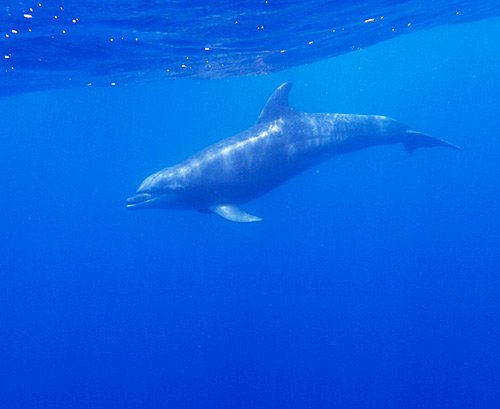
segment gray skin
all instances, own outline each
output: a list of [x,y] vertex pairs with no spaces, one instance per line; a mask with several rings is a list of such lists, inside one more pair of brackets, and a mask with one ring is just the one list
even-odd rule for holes
[[359,150],[373,146],[402,143],[410,154],[415,148],[440,146],[461,149],[450,143],[413,130],[398,121],[384,116],[313,113],[296,112],[288,106],[288,95],[292,85],[289,81],[278,87],[269,99],[255,125],[240,133],[208,147],[178,164],[159,171],[146,178],[135,194],[127,200],[127,208],[134,209],[150,207],[171,208],[189,208],[204,212],[211,211],[231,221],[240,222],[261,221],[259,217],[243,212],[237,205],[253,200],[301,172],[333,156]]

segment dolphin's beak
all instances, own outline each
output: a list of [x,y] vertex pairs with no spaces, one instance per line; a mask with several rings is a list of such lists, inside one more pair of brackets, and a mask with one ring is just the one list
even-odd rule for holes
[[130,209],[133,209],[145,207],[149,204],[154,201],[156,197],[154,195],[147,193],[139,193],[135,195],[128,198],[126,203],[126,207]]

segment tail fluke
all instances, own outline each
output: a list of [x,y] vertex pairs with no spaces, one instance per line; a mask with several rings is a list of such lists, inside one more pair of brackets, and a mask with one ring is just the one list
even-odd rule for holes
[[446,147],[461,151],[463,150],[458,146],[444,140],[437,138],[431,136],[423,133],[411,130],[407,130],[403,144],[405,148],[408,153],[412,153],[415,149],[419,148],[430,147]]

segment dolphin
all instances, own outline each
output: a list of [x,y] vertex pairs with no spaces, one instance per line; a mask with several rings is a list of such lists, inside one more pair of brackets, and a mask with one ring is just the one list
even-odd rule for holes
[[212,212],[232,222],[255,222],[263,220],[240,209],[239,205],[255,199],[296,175],[317,164],[339,154],[343,154],[377,145],[402,144],[409,154],[418,148],[429,147],[445,147],[461,150],[457,145],[411,129],[406,125],[386,116],[331,113],[309,113],[296,111],[288,105],[288,96],[293,83],[287,82],[278,87],[270,97],[254,125],[242,132],[212,145],[177,164],[163,169],[146,178],[132,197],[128,198],[126,206],[130,209],[139,209],[152,207],[193,209],[203,212]]

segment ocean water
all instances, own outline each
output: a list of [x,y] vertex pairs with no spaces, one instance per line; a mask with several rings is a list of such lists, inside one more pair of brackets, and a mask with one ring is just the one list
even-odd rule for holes
[[84,2],[69,0],[54,2],[15,0],[0,6],[0,69],[4,79],[0,84],[0,95],[44,89],[136,83],[184,77],[207,78],[265,74],[361,49],[388,39],[434,27],[500,16],[500,4],[495,0],[367,0],[363,1],[327,0],[292,1],[288,0],[206,1],[178,1],[130,0],[126,2],[88,0]]
[[[335,41],[318,50],[300,49],[281,66],[272,59],[264,76],[254,63],[263,50],[278,49],[280,41],[293,48],[291,33],[277,31],[270,44],[246,32],[240,38],[215,28],[211,34],[231,40],[232,48],[217,57],[231,69],[211,68],[210,75],[184,75],[182,70],[197,71],[197,65],[168,74],[165,67],[184,63],[185,49],[168,52],[161,71],[160,30],[150,18],[163,2],[133,3],[127,8],[96,6],[98,23],[107,10],[118,31],[145,12],[141,33],[151,20],[153,39],[130,60],[128,47],[115,55],[94,45],[95,54],[88,54],[87,40],[99,40],[104,26],[86,25],[83,16],[71,47],[52,38],[53,20],[43,20],[24,40],[20,31],[0,41],[0,47],[13,47],[1,80],[0,163],[2,194],[0,201],[0,408],[263,408],[499,408],[500,396],[500,174],[499,159],[500,21],[496,2],[435,2],[435,9],[421,2],[363,2],[364,15],[349,2],[336,2],[346,21],[380,25],[381,9],[397,10],[389,21],[407,21],[423,27],[405,35],[356,34],[337,47]],[[187,211],[161,210],[127,211],[125,202],[146,176],[253,124],[270,93],[285,80],[294,82],[289,103],[297,110],[387,115],[463,147],[463,152],[444,149],[420,149],[409,156],[401,146],[376,147],[337,157],[297,177],[243,208],[264,218],[262,223],[234,224],[213,215]],[[300,23],[286,20],[301,29],[300,41],[311,36],[335,12],[325,4],[317,8],[301,2],[309,12]],[[186,18],[193,12],[206,16],[206,9],[168,2],[179,13],[169,20],[196,32],[201,20]],[[20,23],[34,6],[22,1],[2,7],[2,27],[10,29],[16,12]],[[43,67],[30,63],[32,57],[45,52],[55,54]],[[256,6],[242,15],[257,25],[261,10]],[[82,16],[82,7],[69,4],[67,16]],[[153,69],[145,72],[145,57],[150,51]],[[253,57],[238,60],[238,46]],[[451,24],[459,11],[460,24]]]

